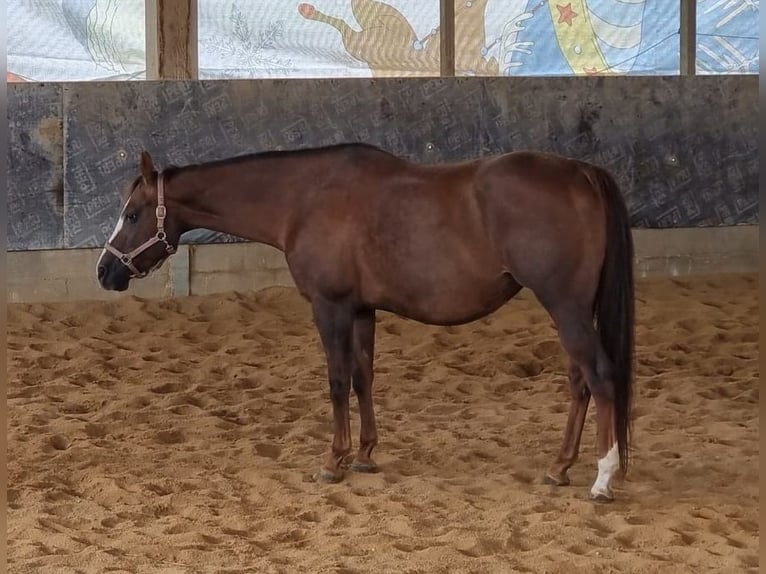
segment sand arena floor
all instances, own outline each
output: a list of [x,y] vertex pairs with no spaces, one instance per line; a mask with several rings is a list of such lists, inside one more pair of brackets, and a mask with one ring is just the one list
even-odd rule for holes
[[[616,503],[596,506],[585,498],[595,475],[593,403],[586,424],[580,459],[570,472],[572,486],[557,488],[541,484],[541,476],[559,449],[566,416],[565,360],[548,316],[527,292],[486,320],[458,328],[433,328],[381,314],[378,323],[375,396],[380,442],[374,454],[381,472],[371,475],[347,473],[343,483],[322,487],[308,480],[330,443],[331,415],[323,358],[307,305],[290,289],[147,302],[129,296],[103,303],[10,305],[9,315],[9,572],[197,572],[552,573],[757,572],[758,563],[758,307],[756,275],[639,282],[634,462],[626,479],[616,484]],[[356,401],[352,394],[352,429],[356,447],[359,427]]]

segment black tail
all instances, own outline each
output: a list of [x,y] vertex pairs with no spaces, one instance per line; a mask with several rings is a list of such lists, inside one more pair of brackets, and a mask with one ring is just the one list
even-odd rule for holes
[[629,214],[617,182],[609,172],[599,167],[591,166],[592,178],[601,190],[606,206],[606,223],[607,229],[605,258],[603,263],[595,306],[596,322],[601,344],[611,362],[615,397],[615,408],[616,428],[620,467],[623,472],[627,470],[629,458],[629,438],[631,422],[634,339],[634,321],[635,311],[633,265],[634,249]]

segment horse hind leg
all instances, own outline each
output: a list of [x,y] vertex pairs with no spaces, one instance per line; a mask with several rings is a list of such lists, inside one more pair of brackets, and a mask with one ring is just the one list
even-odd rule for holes
[[615,414],[615,390],[611,375],[611,367],[598,335],[586,307],[567,306],[561,309],[554,309],[551,313],[558,327],[560,340],[575,367],[579,368],[585,387],[580,397],[573,400],[562,450],[554,470],[566,467],[575,457],[587,405],[586,397],[592,396],[596,405],[598,474],[590,492],[591,500],[606,502],[613,500],[611,482],[620,466],[616,439]]
[[568,469],[577,461],[583,428],[591,396],[580,368],[577,364],[571,362],[568,375],[570,394],[570,407],[563,442],[558,456],[551,468],[545,475],[544,479],[545,483],[557,486],[564,486],[569,484]]

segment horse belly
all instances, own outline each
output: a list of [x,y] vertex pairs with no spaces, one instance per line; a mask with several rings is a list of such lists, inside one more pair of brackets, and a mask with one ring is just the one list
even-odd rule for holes
[[[467,323],[485,316],[495,311],[516,294],[521,288],[510,275],[498,268],[497,273],[491,275],[475,273],[455,273],[452,278],[439,273],[419,281],[408,281],[403,277],[399,276],[400,284],[389,286],[389,297],[384,297],[380,307],[397,314],[423,323],[437,325],[454,325]],[[391,293],[397,294],[392,298]]]
[[374,301],[375,306],[424,323],[445,325],[466,323],[491,313],[517,293],[520,287],[506,271],[501,255],[487,238],[482,215],[473,195],[474,190],[469,180],[462,185],[457,181],[450,187],[413,192],[394,200],[374,204],[367,214],[365,241],[360,241],[355,260],[366,301]]

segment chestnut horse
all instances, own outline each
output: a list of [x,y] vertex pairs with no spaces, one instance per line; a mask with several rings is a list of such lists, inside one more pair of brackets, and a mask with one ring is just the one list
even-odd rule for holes
[[298,291],[310,302],[326,357],[335,431],[330,451],[315,479],[328,482],[341,480],[344,459],[352,450],[349,417],[350,388],[355,390],[360,410],[360,445],[350,469],[368,473],[377,469],[371,454],[378,441],[372,394],[376,310],[383,310],[430,325],[455,325],[470,322],[494,312],[527,286],[552,317],[570,362],[568,375],[571,401],[561,450],[543,479],[549,484],[568,485],[568,469],[576,460],[590,396],[596,404],[598,473],[589,495],[595,501],[613,500],[611,482],[617,471],[628,468],[634,325],[633,245],[628,212],[615,180],[606,170],[585,162],[540,152],[520,151],[452,164],[418,165],[366,144],[345,144],[312,149],[260,153],[157,171],[148,152],[141,154],[140,173],[123,192],[124,207],[96,267],[98,279],[104,289],[124,291],[132,278],[144,276],[161,265],[174,251],[182,234],[200,227],[271,245],[283,252]]

